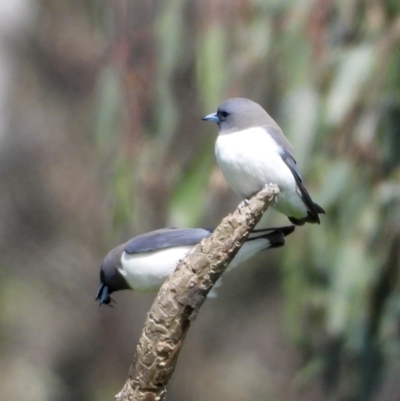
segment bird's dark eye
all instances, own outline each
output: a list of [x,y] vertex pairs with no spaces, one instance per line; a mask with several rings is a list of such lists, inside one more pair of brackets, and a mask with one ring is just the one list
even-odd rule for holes
[[225,111],[221,111],[220,114],[223,118],[226,118],[229,114],[229,113]]

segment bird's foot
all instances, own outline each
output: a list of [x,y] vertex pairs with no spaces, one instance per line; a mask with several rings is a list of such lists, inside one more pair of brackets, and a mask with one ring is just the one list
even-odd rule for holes
[[[270,184],[266,184],[262,189],[262,191],[268,191],[272,188],[275,188],[276,186],[275,184],[269,183]],[[273,201],[273,205],[271,206],[275,207],[277,204],[277,195],[275,195]]]
[[237,208],[238,211],[241,211],[244,207],[249,205],[249,200],[247,199],[243,199],[245,200],[241,201]]
[[267,191],[271,189],[271,188],[275,188],[276,186],[275,184],[271,183],[267,184],[266,183],[262,189],[262,191]]

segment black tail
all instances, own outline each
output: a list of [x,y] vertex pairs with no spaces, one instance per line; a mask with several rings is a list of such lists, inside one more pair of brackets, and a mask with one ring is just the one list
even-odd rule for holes
[[250,235],[247,241],[249,241],[260,238],[264,238],[269,239],[270,245],[267,249],[274,248],[282,247],[285,243],[285,237],[290,234],[295,230],[295,226],[291,226],[287,226],[275,228],[270,228],[254,230]]
[[320,224],[319,214],[325,214],[325,210],[322,207],[315,203],[313,203],[314,207],[314,211],[312,214],[309,210],[307,217],[306,217],[302,219],[297,219],[293,217],[288,217],[291,223],[292,223],[298,226],[302,226],[303,225],[307,222],[307,223],[316,224]]

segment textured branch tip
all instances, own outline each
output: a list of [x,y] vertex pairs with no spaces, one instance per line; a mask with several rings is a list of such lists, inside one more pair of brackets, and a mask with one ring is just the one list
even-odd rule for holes
[[224,218],[211,237],[201,241],[184,260],[180,262],[176,270],[165,282],[158,293],[146,320],[142,334],[137,346],[135,358],[130,370],[129,378],[120,393],[116,395],[116,401],[161,401],[165,399],[168,384],[173,372],[186,334],[190,326],[190,322],[196,317],[208,293],[234,257],[267,208],[272,203],[279,191],[278,186],[270,184],[264,188],[247,202],[233,213]]

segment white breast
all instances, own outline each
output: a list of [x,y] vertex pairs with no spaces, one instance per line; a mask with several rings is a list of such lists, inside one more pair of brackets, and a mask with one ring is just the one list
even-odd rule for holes
[[276,209],[287,215],[299,218],[307,216],[307,209],[297,191],[297,184],[291,171],[281,157],[279,145],[275,141],[262,127],[256,127],[234,133],[218,136],[215,148],[216,159],[229,185],[236,194],[243,199],[250,197],[270,183],[277,184],[281,191],[277,200]]
[[163,249],[156,251],[130,255],[124,252],[121,257],[122,269],[119,270],[131,287],[135,290],[145,292],[152,292],[158,290],[169,275],[174,271],[178,264],[188,253],[193,247],[193,245],[183,246]]

